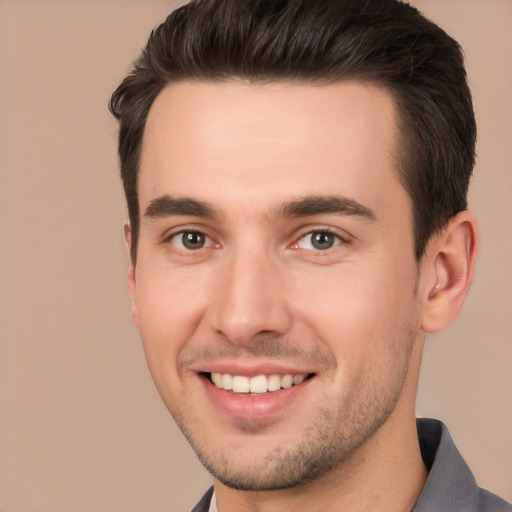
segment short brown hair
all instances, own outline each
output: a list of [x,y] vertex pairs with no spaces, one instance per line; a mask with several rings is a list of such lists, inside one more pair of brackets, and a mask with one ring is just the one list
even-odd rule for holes
[[431,235],[440,230],[450,218],[467,207],[466,196],[475,156],[476,128],[470,91],[468,87],[461,48],[456,41],[407,3],[394,0],[193,0],[170,14],[166,21],[153,31],[140,57],[134,62],[132,70],[113,94],[110,103],[110,110],[119,121],[119,151],[122,177],[132,229],[132,258],[135,263],[139,226],[139,208],[137,192],[137,176],[145,124],[152,103],[167,83],[185,80],[219,81],[237,77],[254,82],[295,81],[324,84],[350,79],[368,82],[384,88],[392,94],[396,104],[400,134],[396,155],[400,180],[412,199],[416,259],[420,260]]

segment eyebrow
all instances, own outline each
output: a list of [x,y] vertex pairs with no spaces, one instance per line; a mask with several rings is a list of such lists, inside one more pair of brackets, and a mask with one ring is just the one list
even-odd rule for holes
[[284,204],[278,210],[277,215],[283,217],[302,217],[325,214],[340,214],[359,217],[374,221],[376,220],[376,215],[373,210],[352,199],[339,196],[311,196]]
[[[287,218],[295,218],[326,214],[339,214],[359,217],[370,220],[375,221],[377,216],[373,210],[352,199],[339,196],[309,196],[300,199],[282,204],[276,211],[276,217]],[[186,197],[175,198],[169,195],[164,195],[151,200],[143,216],[153,219],[163,218],[175,215],[188,215],[207,218],[220,218],[219,214],[213,206],[205,202]]]
[[151,200],[145,211],[144,216],[152,219],[156,219],[176,215],[188,215],[209,218],[217,218],[219,216],[215,209],[207,203],[190,198],[185,197],[175,198],[169,195],[164,195]]

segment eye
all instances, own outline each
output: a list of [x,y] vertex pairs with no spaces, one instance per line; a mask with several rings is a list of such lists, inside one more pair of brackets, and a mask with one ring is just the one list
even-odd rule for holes
[[311,250],[324,251],[329,249],[340,244],[342,241],[340,237],[328,231],[315,231],[308,233],[300,238],[297,243],[297,248]]
[[187,251],[193,251],[212,246],[213,244],[212,240],[208,236],[201,232],[197,231],[183,231],[174,235],[170,238],[170,242],[179,249]]

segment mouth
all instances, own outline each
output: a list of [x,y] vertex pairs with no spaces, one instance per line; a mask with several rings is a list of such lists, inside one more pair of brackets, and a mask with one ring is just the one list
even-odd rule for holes
[[226,373],[221,373],[214,372],[204,374],[216,387],[235,394],[248,395],[261,395],[275,392],[283,389],[287,389],[300,384],[306,380],[312,378],[314,374],[273,374],[267,375],[263,374],[251,377],[240,375],[234,375]]
[[259,428],[284,418],[286,411],[290,412],[301,408],[302,401],[298,397],[311,396],[308,392],[316,379],[317,373],[308,373],[301,369],[293,370],[269,364],[266,372],[260,365],[260,368],[230,364],[231,370],[227,368],[228,364],[222,363],[215,363],[216,368],[204,369],[198,372],[204,391],[210,402],[214,407],[215,413],[222,412],[220,418],[229,418],[228,421],[244,421],[244,428]]

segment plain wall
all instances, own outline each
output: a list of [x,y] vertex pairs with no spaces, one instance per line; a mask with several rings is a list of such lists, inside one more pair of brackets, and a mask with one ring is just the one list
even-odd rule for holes
[[[0,511],[5,512],[122,512],[181,511],[190,509],[211,481],[172,422],[150,380],[137,332],[132,325],[126,283],[127,258],[122,239],[122,224],[126,214],[118,173],[115,123],[106,110],[108,98],[145,42],[151,28],[161,22],[175,3],[161,0],[0,0]],[[481,252],[474,285],[459,320],[445,332],[428,338],[420,386],[418,415],[437,417],[445,421],[480,484],[512,501],[512,173],[509,166],[512,159],[512,2],[508,0],[419,0],[412,2],[463,43],[479,123],[478,162],[469,201],[481,228]]]

